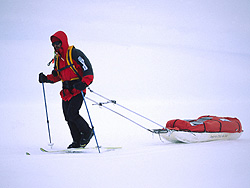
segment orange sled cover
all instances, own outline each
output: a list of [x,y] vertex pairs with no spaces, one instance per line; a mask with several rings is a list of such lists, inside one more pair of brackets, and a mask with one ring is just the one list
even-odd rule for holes
[[190,132],[224,132],[231,133],[242,132],[242,126],[239,120],[240,119],[228,117],[207,116],[202,116],[197,119],[191,120],[184,120],[176,119],[168,121],[166,125],[166,128],[174,130],[186,131]]

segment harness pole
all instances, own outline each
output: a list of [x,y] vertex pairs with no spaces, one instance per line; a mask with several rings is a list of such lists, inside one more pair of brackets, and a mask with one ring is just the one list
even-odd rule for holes
[[131,119],[127,117],[116,111],[112,110],[112,109],[107,107],[103,105],[101,104],[103,103],[99,103],[94,100],[87,97],[86,96],[87,99],[93,102],[97,105],[101,106],[110,111],[126,119],[142,128],[152,133],[154,133],[152,130],[147,128],[143,126]]
[[[103,98],[109,102],[106,103],[111,103],[115,104],[120,107],[132,113],[133,113],[138,116],[144,119],[146,119],[146,120],[159,126],[162,128],[163,128],[165,127],[160,124],[140,114],[130,109],[126,108],[126,107],[119,104],[114,100],[111,100],[106,97],[104,97],[104,96],[100,94],[95,92],[96,91],[91,90],[88,86],[89,91],[102,98]],[[98,105],[100,104],[98,103],[97,103]]]

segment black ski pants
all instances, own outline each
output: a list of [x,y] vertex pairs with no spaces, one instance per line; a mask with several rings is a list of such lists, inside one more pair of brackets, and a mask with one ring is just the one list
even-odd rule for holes
[[68,101],[62,101],[62,106],[65,119],[67,122],[74,142],[79,142],[82,134],[87,134],[91,131],[90,130],[88,123],[80,116],[79,111],[81,107],[83,102],[83,98],[81,93],[73,97]]

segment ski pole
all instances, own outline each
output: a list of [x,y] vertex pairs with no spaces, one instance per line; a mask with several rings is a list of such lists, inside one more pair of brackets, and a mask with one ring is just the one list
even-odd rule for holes
[[88,115],[90,122],[93,132],[97,146],[99,154],[100,153],[100,149],[97,139],[94,129],[94,128],[90,115],[87,105],[84,95],[83,91],[81,91],[85,105]]
[[47,122],[48,129],[49,141],[50,143],[47,145],[51,146],[51,149],[54,144],[54,143],[51,142],[51,137],[49,123],[48,115],[47,106],[46,100],[45,91],[44,83],[42,83],[43,92],[44,98],[45,107]]

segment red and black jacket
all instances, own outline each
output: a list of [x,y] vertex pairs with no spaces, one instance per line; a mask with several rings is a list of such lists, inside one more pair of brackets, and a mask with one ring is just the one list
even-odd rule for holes
[[[76,90],[78,89],[73,88],[73,84],[77,82],[81,81],[86,84],[86,86],[90,85],[92,83],[93,79],[93,70],[89,60],[82,51],[81,51],[77,49],[73,46],[69,46],[67,37],[65,33],[61,31],[57,31],[54,35],[51,36],[51,42],[52,42],[59,39],[62,43],[61,48],[55,51],[56,54],[54,60],[54,67],[53,74],[51,74],[47,75],[48,82],[54,83],[60,81],[64,82],[63,83],[63,88],[60,94],[63,100],[67,101],[69,100],[74,96],[80,93],[82,91]],[[86,93],[86,89],[82,92]]]

